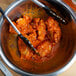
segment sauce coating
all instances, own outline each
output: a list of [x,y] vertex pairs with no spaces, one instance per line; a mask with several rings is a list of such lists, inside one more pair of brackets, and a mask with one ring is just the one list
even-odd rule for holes
[[[51,17],[49,17],[45,22],[43,19],[37,18],[32,18],[28,16],[25,16],[24,14],[23,18],[21,18],[17,19],[16,23],[14,20],[13,22],[15,26],[16,26],[23,36],[27,38],[32,44],[36,49],[36,51],[41,55],[39,56],[33,53],[33,51],[27,47],[27,46],[19,37],[18,40],[18,46],[20,54],[20,58],[26,60],[28,60],[36,62],[43,62],[49,60],[52,56],[53,58],[53,49],[52,51],[53,46],[57,45],[55,44],[59,42],[61,36],[61,32],[58,22]],[[14,30],[10,24],[9,28],[9,32],[15,34],[17,34]]]

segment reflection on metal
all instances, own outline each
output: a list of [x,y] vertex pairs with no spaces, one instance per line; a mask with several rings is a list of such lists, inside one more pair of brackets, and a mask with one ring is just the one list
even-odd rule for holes
[[2,72],[3,72],[5,76],[14,76],[10,73],[12,72],[9,72],[9,71],[1,61],[0,62],[0,68]]

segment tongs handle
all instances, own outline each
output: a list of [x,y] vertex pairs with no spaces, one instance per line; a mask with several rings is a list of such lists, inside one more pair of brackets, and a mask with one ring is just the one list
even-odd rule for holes
[[26,38],[21,34],[17,35],[22,39],[24,43],[28,45],[28,47],[30,47],[36,54],[36,50],[27,38]]
[[67,21],[58,15],[51,9],[50,8],[39,1],[37,0],[32,0],[34,3],[41,7],[45,10],[47,14],[53,17],[60,22],[64,24],[67,24]]
[[57,12],[55,12],[47,6],[43,7],[46,11],[48,15],[50,15],[60,22],[64,24],[67,24],[67,21],[58,15],[55,13]]
[[0,6],[0,11],[1,13],[8,21],[18,34],[21,34],[14,24],[12,22],[8,16],[6,15],[5,14],[5,13]]
[[12,22],[8,16],[6,15],[5,14],[1,7],[0,6],[0,11],[4,17],[5,17],[15,30],[18,34],[18,35],[28,47],[30,47],[35,53],[36,51],[36,50],[27,38],[24,37],[16,27]]

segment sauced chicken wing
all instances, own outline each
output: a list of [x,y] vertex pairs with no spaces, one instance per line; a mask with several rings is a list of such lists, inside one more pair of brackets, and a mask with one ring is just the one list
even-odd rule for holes
[[44,40],[46,33],[46,28],[45,24],[43,20],[40,20],[40,22],[37,28],[38,32],[38,39],[42,41]]
[[40,21],[40,18],[34,18],[32,23],[31,23],[33,28],[36,29],[37,29],[38,26]]
[[59,42],[61,36],[61,32],[58,22],[51,17],[49,17],[46,22],[48,33],[48,37],[51,41],[51,43],[52,41],[54,45],[58,42]]
[[[39,56],[32,51],[28,46],[27,48],[27,44],[25,44],[19,37],[18,40],[18,47],[20,52],[21,58],[21,59],[28,60],[32,61],[32,60],[36,62],[43,62],[50,59],[52,55],[51,56],[52,52],[52,49],[55,44],[59,42],[61,36],[61,32],[58,22],[51,17],[49,17],[45,22],[43,19],[37,18],[30,18],[29,16],[25,16],[25,15],[21,18],[17,19],[17,21],[15,22],[13,21],[14,24],[22,34],[22,35],[28,39],[36,49],[36,53],[37,52],[41,55]],[[10,24],[9,28],[9,32],[12,33],[17,34],[14,30]]]
[[[26,35],[24,34],[29,33],[33,31],[32,26],[29,24],[31,21],[30,17],[26,16],[27,17],[17,19],[17,21],[12,23],[14,23],[14,24],[23,35]],[[14,33],[16,33],[12,26],[9,27],[9,32]],[[29,20],[30,20],[30,21],[29,22]]]
[[36,29],[37,34],[38,38],[38,40],[39,40],[43,41],[45,37],[46,33],[46,26],[44,20],[41,19],[40,21],[40,18],[34,18],[33,21],[32,26],[35,30]]
[[50,52],[51,54],[52,47],[51,43],[47,40],[43,42],[36,48],[38,49],[37,52],[41,55],[39,56],[44,57],[47,56]]

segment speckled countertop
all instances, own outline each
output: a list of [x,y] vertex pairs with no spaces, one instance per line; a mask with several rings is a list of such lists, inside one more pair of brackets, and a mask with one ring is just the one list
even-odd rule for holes
[[[76,76],[76,61],[68,70],[57,76]],[[16,0],[0,0],[0,7],[1,7],[5,10],[8,6],[9,5],[14,1]],[[5,64],[1,58],[0,59],[8,69],[13,75],[14,76],[22,76],[18,74],[11,69]],[[4,75],[1,71],[0,69],[0,76],[4,76]]]

